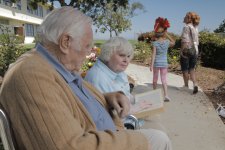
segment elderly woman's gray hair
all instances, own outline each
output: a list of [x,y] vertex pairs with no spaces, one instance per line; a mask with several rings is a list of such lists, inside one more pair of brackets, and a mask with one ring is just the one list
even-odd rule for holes
[[131,57],[129,58],[132,59],[133,57],[133,48],[130,42],[124,38],[122,37],[113,37],[111,38],[102,45],[101,49],[101,53],[99,57],[99,59],[103,61],[104,62],[108,62],[110,59],[113,53],[120,53],[124,54]]
[[85,30],[86,25],[92,25],[92,21],[91,18],[83,14],[83,13],[73,7],[65,6],[54,10],[48,14],[40,26],[38,33],[39,37],[38,39],[40,43],[44,44],[49,43],[53,43],[57,45],[58,45],[58,41],[60,37],[63,33],[65,33],[69,35],[73,38],[78,39],[75,41],[79,42]]

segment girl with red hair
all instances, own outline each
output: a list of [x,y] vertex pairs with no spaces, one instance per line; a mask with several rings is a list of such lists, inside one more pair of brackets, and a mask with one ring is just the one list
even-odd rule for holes
[[163,86],[164,96],[164,101],[169,101],[171,100],[169,96],[168,97],[167,86],[167,82],[166,80],[168,63],[167,60],[167,54],[168,48],[174,45],[175,43],[175,42],[167,33],[167,28],[171,27],[170,26],[169,21],[166,19],[160,17],[156,19],[154,27],[155,37],[156,40],[153,43],[152,41],[153,49],[151,63],[150,67],[150,71],[153,71],[153,89],[156,89],[157,87],[157,83],[159,71],[160,73],[161,81]]

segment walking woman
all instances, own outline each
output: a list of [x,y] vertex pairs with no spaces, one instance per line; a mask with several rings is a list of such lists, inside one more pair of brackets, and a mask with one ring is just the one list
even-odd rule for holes
[[190,78],[193,83],[193,94],[196,94],[198,91],[198,87],[196,81],[195,67],[197,62],[198,51],[199,39],[198,30],[197,26],[199,25],[200,20],[200,16],[194,12],[188,12],[184,18],[184,21],[185,25],[183,28],[182,34],[181,37],[181,56],[180,60],[181,68],[183,75],[184,83],[184,87],[181,89],[188,89],[189,87],[188,83]]

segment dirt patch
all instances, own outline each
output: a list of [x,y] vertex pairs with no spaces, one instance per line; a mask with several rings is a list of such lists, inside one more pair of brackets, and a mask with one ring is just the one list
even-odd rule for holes
[[[225,70],[221,70],[210,68],[199,66],[196,69],[196,76],[198,84],[206,95],[207,95],[209,99],[213,104],[215,109],[219,106],[216,104],[222,104],[222,106],[225,106]],[[177,66],[169,66],[169,72],[182,76],[182,73],[179,65],[175,65]],[[139,65],[148,67],[150,65],[145,63],[134,61],[132,61],[131,63]],[[220,117],[223,122],[225,125],[225,118]]]
[[[198,67],[196,70],[197,80],[199,85],[203,90],[213,104],[215,108],[215,110],[218,106],[218,104],[223,104],[221,105],[225,106],[225,71],[223,70],[219,70],[211,68],[202,67]],[[221,117],[221,118],[225,125],[225,118]]]

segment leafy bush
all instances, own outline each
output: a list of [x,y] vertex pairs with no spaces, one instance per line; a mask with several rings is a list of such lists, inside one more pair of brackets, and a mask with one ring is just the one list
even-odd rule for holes
[[18,40],[18,36],[13,35],[9,34],[10,32],[8,28],[1,25],[0,24],[0,28],[2,35],[1,33],[0,40],[0,76],[4,76],[4,75],[8,68],[10,64],[14,62],[18,57],[26,51],[28,50],[24,48],[20,45],[18,44],[22,41]]
[[[145,32],[147,33],[143,33],[138,36],[138,41],[142,41],[145,42],[150,43],[155,40],[154,33],[155,32]],[[168,32],[169,35],[175,40],[179,38],[179,36],[175,34]]]
[[143,33],[138,36],[138,41],[146,42],[147,43],[151,43],[153,41],[154,33],[155,32],[145,32],[147,33]]
[[170,68],[177,68],[179,66],[180,54],[180,49],[175,49],[175,47],[171,48],[169,48],[168,53],[168,63],[170,64]]
[[222,37],[214,33],[205,32],[201,32],[200,35],[200,41],[199,48],[201,55],[201,60],[203,65],[205,66],[212,67],[216,68],[223,69],[225,68],[225,38],[220,38]]
[[146,61],[150,61],[148,60],[151,56],[152,52],[151,44],[141,41],[139,43],[138,41],[135,45],[134,53],[134,57],[133,59],[140,62],[145,63],[149,63]]

